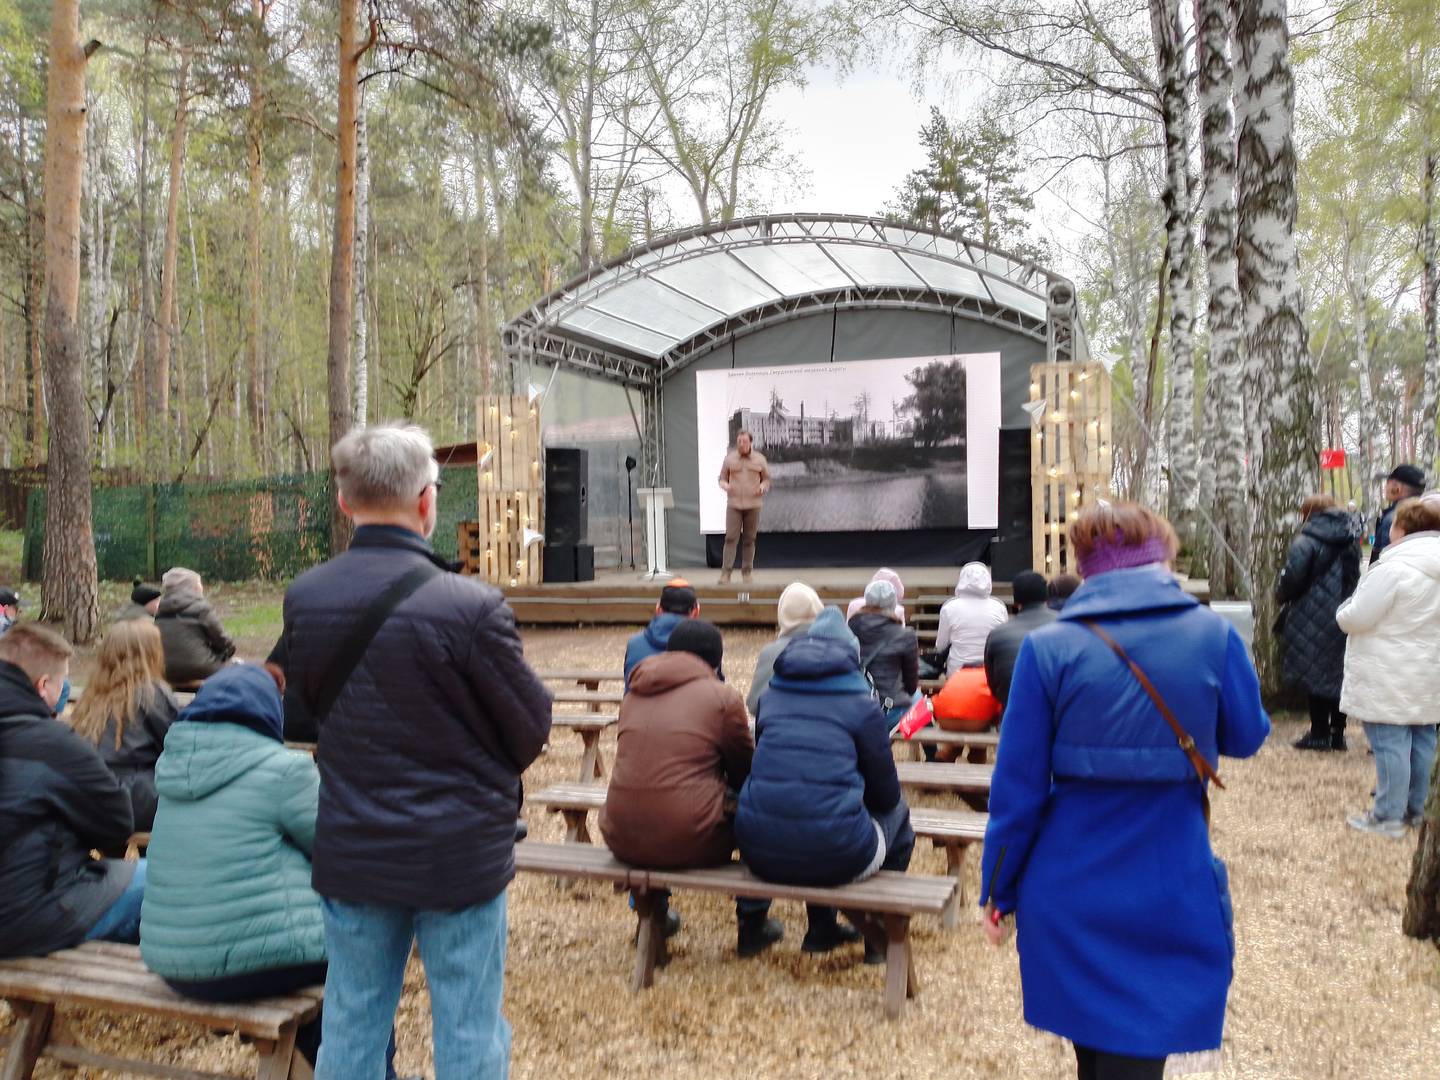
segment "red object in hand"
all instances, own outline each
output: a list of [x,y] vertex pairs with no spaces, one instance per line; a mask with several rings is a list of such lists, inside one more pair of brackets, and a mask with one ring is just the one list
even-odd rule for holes
[[989,912],[990,924],[998,926],[1001,922],[1003,918],[1003,914],[998,909],[992,907]]
[[921,695],[901,719],[895,729],[907,740],[911,739],[914,734],[930,724],[933,719],[933,711],[928,697]]

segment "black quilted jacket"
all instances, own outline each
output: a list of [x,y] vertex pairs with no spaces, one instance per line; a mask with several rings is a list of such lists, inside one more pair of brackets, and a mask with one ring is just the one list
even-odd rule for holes
[[1287,682],[1310,694],[1331,698],[1340,698],[1346,640],[1335,619],[1336,610],[1354,591],[1359,578],[1360,558],[1358,530],[1351,516],[1337,507],[1316,513],[1307,521],[1291,547],[1276,588],[1278,600],[1287,605],[1284,630],[1284,674]]
[[[454,573],[442,573],[425,582],[399,605],[379,630],[319,729],[318,752],[321,786],[313,860],[313,885],[322,895],[339,900],[424,909],[455,909],[489,901],[511,881],[521,774],[540,752],[550,730],[551,696],[525,661],[513,616],[499,590]],[[271,657],[287,671],[287,708],[296,693],[313,702],[342,638],[374,598],[423,559],[439,562],[425,541],[409,530],[387,526],[359,527],[350,550],[299,577],[286,592],[282,638]]]

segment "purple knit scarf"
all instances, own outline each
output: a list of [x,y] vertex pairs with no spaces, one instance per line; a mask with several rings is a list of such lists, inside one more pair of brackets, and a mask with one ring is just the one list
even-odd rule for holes
[[1168,544],[1162,537],[1150,537],[1136,545],[1126,545],[1118,532],[1112,540],[1099,542],[1089,555],[1078,560],[1078,567],[1081,577],[1087,579],[1110,571],[1167,562],[1172,555]]

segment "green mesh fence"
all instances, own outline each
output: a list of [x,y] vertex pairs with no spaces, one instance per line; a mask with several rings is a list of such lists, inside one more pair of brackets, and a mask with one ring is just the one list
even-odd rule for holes
[[[330,491],[327,475],[274,476],[252,481],[186,485],[154,485],[95,489],[91,504],[99,574],[103,580],[129,580],[138,574],[153,580],[171,566],[184,565],[213,580],[288,580],[325,559],[328,551]],[[436,552],[451,561],[457,557],[457,525],[478,517],[478,485],[473,465],[444,468],[434,543]],[[25,535],[24,572],[29,581],[40,579],[46,497],[42,488],[30,492]]]

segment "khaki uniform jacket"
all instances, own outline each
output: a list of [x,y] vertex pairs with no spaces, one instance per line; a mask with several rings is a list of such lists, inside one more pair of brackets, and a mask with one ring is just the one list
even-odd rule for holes
[[742,455],[733,447],[727,454],[719,475],[720,480],[729,482],[728,503],[729,508],[740,510],[759,509],[763,501],[762,485],[769,484],[768,464],[764,455],[753,448],[749,455]]

